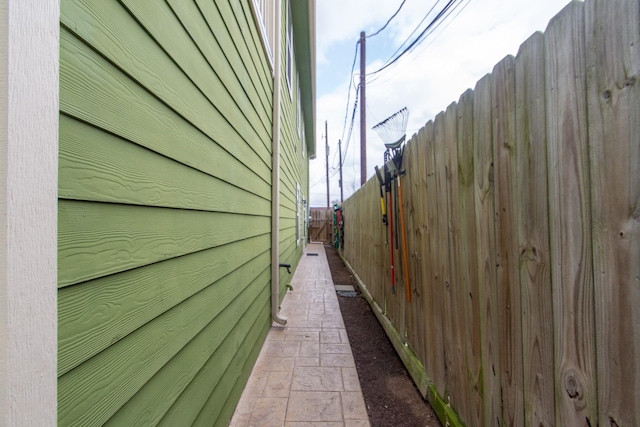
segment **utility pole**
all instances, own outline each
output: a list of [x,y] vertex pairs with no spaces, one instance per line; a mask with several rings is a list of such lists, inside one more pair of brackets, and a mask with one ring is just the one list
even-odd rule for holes
[[327,121],[325,121],[325,131],[326,163],[326,171],[327,203],[327,208],[330,208],[330,196],[329,189],[330,191],[329,182],[329,156],[328,135],[328,128]]
[[366,40],[365,33],[363,30],[360,34],[360,47],[361,51],[360,62],[360,135],[361,157],[361,186],[365,184],[366,180]]
[[341,141],[340,139],[338,143],[339,155],[339,175],[340,197],[341,205],[343,202],[343,187],[342,166],[342,162],[341,145]]

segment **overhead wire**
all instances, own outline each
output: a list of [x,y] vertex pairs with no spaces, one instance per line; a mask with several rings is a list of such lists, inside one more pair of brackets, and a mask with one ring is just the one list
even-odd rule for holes
[[367,111],[368,116],[372,117],[374,122],[378,123],[381,121],[377,119],[373,113],[373,112],[370,107],[369,104],[366,105]]
[[[384,65],[377,70],[367,74],[367,77],[375,75],[388,68],[399,61],[407,53],[411,52],[425,40],[429,30],[431,29],[458,0],[449,0],[445,6],[442,9],[420,33],[407,47],[394,57],[390,58]],[[429,13],[434,9],[432,8]],[[420,22],[424,22],[424,19]]]
[[[351,89],[353,85],[353,75],[355,68],[355,64],[358,56],[358,52],[360,41],[359,39],[356,43],[354,55],[351,68],[349,86],[348,91],[347,102],[345,108],[345,114],[342,129],[341,136],[341,140],[343,140],[347,122],[349,110],[349,106],[351,99]],[[330,178],[334,176],[337,172],[337,169],[335,165],[336,155],[337,157],[337,151],[335,151],[331,163],[332,164],[331,169],[332,175],[330,175]],[[326,179],[323,176],[322,180]],[[319,182],[313,185],[317,185],[320,181]],[[356,96],[357,98],[357,91]]]
[[[359,84],[356,89],[355,99],[354,103],[354,107],[352,113],[351,123],[350,123],[348,136],[347,136],[345,144],[345,154],[347,152],[352,133],[355,121],[355,119],[358,103],[358,97],[360,88]],[[343,160],[342,164],[343,162],[344,164],[344,158]]]
[[[398,54],[405,45],[418,30],[427,18],[433,11],[438,4],[439,4],[441,0],[437,0],[427,12],[413,30],[391,55],[387,61],[383,65],[383,66],[387,64],[396,54]],[[367,81],[367,85],[370,85],[380,79],[380,75],[374,75],[371,79]],[[381,84],[385,82],[377,82]],[[368,73],[367,76],[371,76]]]
[[[468,0],[463,5],[463,3],[465,0],[462,0],[462,2],[457,3],[445,17],[430,31],[428,35],[433,34],[440,26],[442,24],[446,22],[446,25],[434,36],[430,39],[429,43],[424,46],[424,48],[429,46],[436,41],[455,19],[464,11],[471,1],[472,0]],[[448,20],[446,19],[457,10],[457,12],[454,17]],[[413,56],[414,58],[420,55],[418,54]],[[464,5],[458,10],[459,6]]]
[[[353,77],[359,48],[360,40],[356,41],[356,46],[350,74],[350,79],[344,120],[341,135],[341,140],[344,141],[346,146],[344,150],[344,154],[342,164],[339,165],[341,168],[344,163],[353,127],[355,116],[355,112],[357,104],[357,98],[359,90],[359,84],[356,88],[356,91],[354,105],[354,110],[352,114],[352,118],[349,131],[349,134],[345,141],[345,134],[348,112],[348,107],[350,103],[351,88],[353,87]],[[384,30],[399,13],[406,2],[406,0],[402,0],[402,1],[398,8],[390,17],[382,27],[372,34],[368,35],[366,38],[374,37]],[[332,165],[335,164],[336,151],[332,160]],[[333,170],[336,167],[332,167]]]
[[[406,54],[411,52],[416,48],[425,40],[428,35],[433,33],[458,7],[463,0],[450,0],[412,42],[399,52],[408,42],[441,1],[437,0],[406,39],[384,64],[378,70],[366,74],[367,77],[373,76],[373,78],[369,83],[373,82],[379,78],[377,74],[391,66]],[[350,75],[350,79],[346,106],[341,135],[341,139],[345,145],[343,152],[342,161],[338,166],[334,166],[337,154],[335,150],[332,162],[330,178],[334,177],[345,163],[353,130],[357,108],[360,85],[356,85],[355,99],[353,105],[352,115],[347,136],[345,139],[349,107],[351,100],[351,90],[354,85],[353,79],[356,62],[360,45],[360,40],[357,40]],[[370,38],[375,36],[385,29],[398,14],[407,0],[403,0],[396,11],[380,29],[365,38]],[[455,19],[471,0],[467,0],[467,2],[461,10],[456,14]],[[325,180],[324,176],[313,185],[316,185]]]
[[[353,72],[354,70],[354,66],[352,65],[351,77],[348,96],[347,100],[347,104],[345,110],[345,114],[340,140],[343,141],[344,139],[344,134],[346,129],[346,125],[348,117],[349,106],[350,98],[350,91],[351,87],[353,84],[354,78],[355,76]],[[337,155],[338,155],[337,149],[334,153],[332,160],[332,165],[335,164]],[[357,91],[355,96],[357,97]]]
[[[411,56],[409,60],[404,62],[405,66],[416,60],[427,47],[433,44],[433,43],[451,24],[466,8],[472,0],[462,0],[449,8],[447,12],[437,23],[431,30],[427,32],[423,38],[423,40],[429,37],[429,42],[423,46],[421,50],[415,50],[419,44],[411,52],[415,51],[416,53]],[[382,73],[374,76],[367,81],[367,87],[375,87],[386,84],[394,78],[391,74],[386,73]],[[407,131],[408,135],[420,129],[418,129]]]
[[[337,166],[332,166],[332,174],[330,174],[330,178],[334,176],[339,172],[339,168],[343,166],[346,159],[347,152],[351,138],[357,110],[360,85],[358,84],[356,87],[356,91],[355,93],[350,125],[349,126],[349,130],[346,138],[341,140],[344,142],[345,146],[343,149],[344,153],[342,156],[342,162]],[[332,161],[332,165],[335,164],[335,158],[337,154],[337,150]],[[346,121],[345,123],[345,130],[346,128]],[[343,136],[344,138],[344,131]]]
[[440,11],[413,41],[399,54],[394,58],[390,59],[381,67],[377,70],[367,74],[367,77],[372,76],[386,69],[395,63],[407,53],[411,51],[425,40],[427,32],[444,16],[454,4],[459,2],[461,0],[448,0],[447,4],[443,7]]
[[407,0],[402,0],[401,4],[400,5],[396,11],[387,21],[381,28],[372,34],[366,36],[367,39],[373,37],[377,35],[386,28],[389,24],[398,14],[404,5],[406,1]]
[[386,64],[392,58],[401,51],[401,50],[405,45],[418,30],[427,18],[433,11],[438,4],[439,4],[441,0],[437,0],[433,5],[427,12],[409,35],[398,47],[395,52],[391,54],[390,58],[384,63]]
[[352,64],[350,75],[349,85],[348,92],[347,101],[345,109],[345,114],[341,136],[343,140],[346,127],[347,120],[349,108],[350,100],[351,89],[353,84],[353,75],[359,47],[360,43],[360,39],[356,43],[356,47]]

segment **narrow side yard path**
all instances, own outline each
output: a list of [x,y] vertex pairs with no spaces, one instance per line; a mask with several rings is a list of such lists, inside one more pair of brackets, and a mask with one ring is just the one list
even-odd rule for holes
[[362,427],[370,425],[351,349],[342,317],[323,244],[309,244],[292,280],[293,292],[288,292],[282,304],[281,313],[288,318],[287,326],[272,326],[229,426],[236,427],[273,427],[277,426],[294,427],[324,426],[329,427]]

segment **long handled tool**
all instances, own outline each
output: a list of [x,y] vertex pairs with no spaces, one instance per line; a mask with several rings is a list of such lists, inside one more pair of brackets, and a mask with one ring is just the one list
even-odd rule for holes
[[385,206],[385,199],[383,191],[383,187],[385,186],[385,182],[379,169],[376,165],[375,168],[376,175],[379,181],[380,187],[380,204],[382,216],[382,220],[383,224],[387,225],[387,216]]
[[[385,182],[385,191],[389,193],[388,204],[388,220],[390,241],[391,275],[392,293],[395,294],[394,245],[393,235],[395,227],[396,245],[399,241],[397,225],[399,220],[402,237],[402,249],[407,301],[411,302],[411,291],[408,264],[406,229],[404,219],[401,177],[404,173],[401,169],[408,116],[408,109],[405,107],[380,123],[373,127],[385,143],[386,150],[384,156]],[[382,180],[377,166],[376,173],[381,184]],[[383,209],[383,222],[384,220],[384,207]],[[397,184],[393,182],[397,179]],[[396,218],[394,223],[394,215]]]
[[391,228],[393,228],[396,237],[395,244],[395,249],[399,250],[400,234],[402,238],[402,252],[406,293],[407,302],[411,302],[411,292],[408,263],[408,259],[406,229],[404,219],[404,211],[401,178],[405,173],[401,168],[403,154],[403,150],[399,150],[395,154],[393,158],[385,164],[385,169],[390,171],[389,175],[392,186],[393,211],[393,219],[391,222]]
[[[388,199],[389,213],[389,221],[388,225],[390,238],[389,244],[390,250],[390,262],[391,280],[392,294],[396,294],[395,287],[395,273],[394,266],[395,262],[394,253],[394,222],[393,213],[394,211],[391,175],[387,172],[385,173],[386,177],[386,191],[389,195]],[[385,165],[385,172],[387,169]]]

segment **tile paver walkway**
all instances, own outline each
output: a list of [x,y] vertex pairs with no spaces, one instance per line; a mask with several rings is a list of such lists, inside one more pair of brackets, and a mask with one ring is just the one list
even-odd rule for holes
[[355,366],[323,245],[309,243],[292,279],[293,292],[288,292],[282,304],[281,313],[289,319],[286,326],[276,325],[272,326],[230,423],[230,427],[312,427],[364,427],[370,425]]

